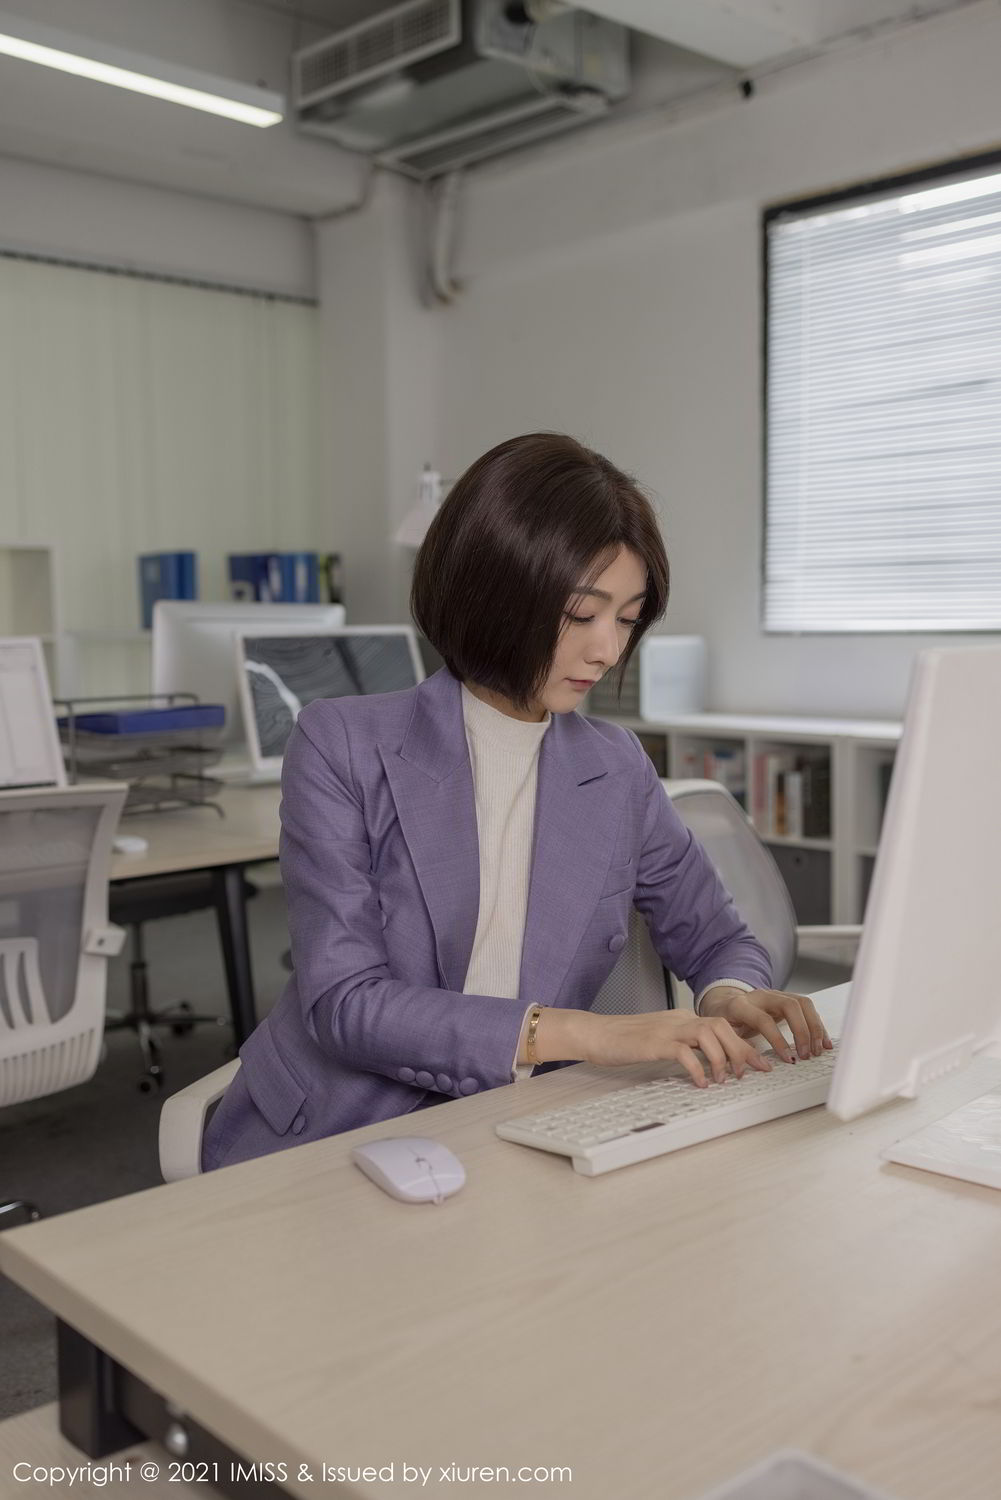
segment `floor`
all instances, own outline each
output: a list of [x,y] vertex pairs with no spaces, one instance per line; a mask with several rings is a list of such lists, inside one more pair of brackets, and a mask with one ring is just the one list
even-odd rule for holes
[[[108,1034],[106,1056],[93,1079],[75,1089],[0,1112],[0,1198],[27,1197],[49,1216],[158,1185],[157,1136],[160,1093],[144,1094],[137,1087],[143,1071],[138,1045],[131,1031]],[[198,1010],[225,1015],[224,978],[212,913],[203,912],[150,924],[147,930],[147,951],[154,1008],[185,998]],[[0,1276],[0,1419],[34,1409],[56,1397],[54,1319],[38,1302]],[[288,946],[283,891],[265,876],[253,901],[251,931],[259,1015],[267,1012],[288,978],[279,959]],[[162,1032],[163,1060],[168,1094],[211,1071],[232,1055],[228,1027],[203,1026],[181,1039]],[[803,955],[786,988],[806,994],[850,977],[848,968]],[[123,956],[109,964],[108,1008],[127,1009],[127,960]]]

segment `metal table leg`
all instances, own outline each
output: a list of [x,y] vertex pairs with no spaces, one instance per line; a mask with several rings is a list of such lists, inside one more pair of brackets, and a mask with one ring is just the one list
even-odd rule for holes
[[[167,1457],[158,1467],[165,1478],[206,1484],[208,1493],[225,1496],[232,1500],[277,1500],[290,1494],[281,1480],[297,1472],[291,1463],[258,1463],[246,1459],[61,1319],[57,1319],[60,1433],[91,1459],[101,1459],[148,1440],[164,1446]],[[142,1484],[138,1473],[134,1483],[131,1471],[134,1456],[122,1455],[128,1465],[127,1492],[137,1494]]]
[[236,1048],[240,1047],[257,1025],[244,889],[244,866],[235,864],[212,868],[212,874],[215,891],[217,918],[227,980]]

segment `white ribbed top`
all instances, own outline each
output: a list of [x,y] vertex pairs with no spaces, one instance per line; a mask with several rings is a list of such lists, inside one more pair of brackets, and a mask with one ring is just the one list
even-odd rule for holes
[[[472,694],[463,683],[460,690],[473,779],[479,843],[480,889],[477,927],[462,992],[518,999],[519,976],[530,881],[539,749],[553,717],[549,711],[539,724],[513,719]],[[754,987],[742,980],[722,978],[705,985],[693,1000],[696,1015],[709,988],[726,984],[748,992]],[[532,1065],[516,1063],[521,1036],[512,1065],[512,1081],[532,1075]],[[526,1017],[535,999],[526,998]]]
[[[463,682],[461,689],[463,714],[472,771],[478,831],[480,882],[478,922],[462,992],[518,999],[519,976],[530,881],[539,749],[553,717],[549,711],[539,723],[519,721],[497,710],[470,692]],[[532,1065],[516,1065],[517,1050],[512,1065],[512,1080],[531,1075]],[[535,999],[526,996],[526,1017]]]

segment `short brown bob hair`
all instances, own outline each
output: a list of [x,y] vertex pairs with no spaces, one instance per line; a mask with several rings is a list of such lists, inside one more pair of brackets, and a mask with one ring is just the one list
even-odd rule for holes
[[549,678],[569,599],[579,588],[590,587],[625,545],[647,564],[647,592],[619,666],[618,691],[620,698],[623,674],[644,633],[665,613],[669,591],[669,566],[654,507],[635,481],[602,456],[564,433],[536,432],[508,439],[478,458],[455,483],[433,519],[416,558],[409,606],[416,627],[440,654],[452,675],[498,692],[527,712]]

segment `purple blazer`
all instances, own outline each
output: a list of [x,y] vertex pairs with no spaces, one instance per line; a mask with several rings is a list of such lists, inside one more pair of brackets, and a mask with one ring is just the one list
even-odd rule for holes
[[678,817],[635,733],[616,724],[574,712],[553,715],[539,752],[532,866],[517,999],[462,994],[478,917],[479,855],[474,790],[458,680],[444,667],[414,688],[390,693],[314,701],[302,711],[286,748],[282,778],[280,861],[288,908],[294,972],[276,1005],[239,1050],[242,1066],[206,1131],[203,1164],[207,1169],[414,1111],[422,1106],[508,1084],[527,1005],[588,1009],[625,945],[630,908],[641,910],[662,963],[698,991],[715,978],[734,977],[760,988],[772,985],[769,955],[744,925],[705,852]]

